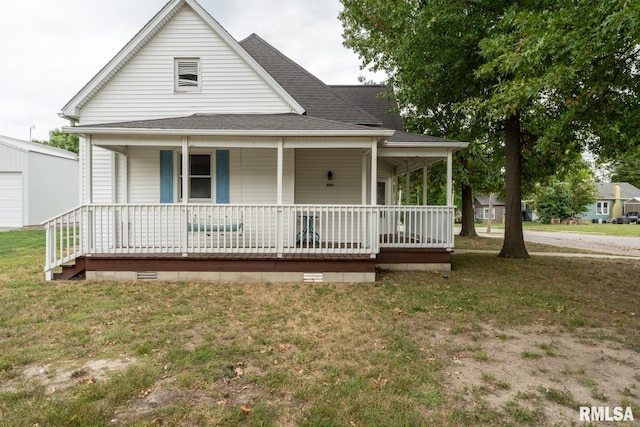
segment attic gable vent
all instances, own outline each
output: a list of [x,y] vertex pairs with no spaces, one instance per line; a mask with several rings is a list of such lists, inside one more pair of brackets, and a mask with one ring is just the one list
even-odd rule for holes
[[175,61],[175,90],[182,92],[199,90],[201,78],[200,77],[200,60],[197,58],[177,58]]

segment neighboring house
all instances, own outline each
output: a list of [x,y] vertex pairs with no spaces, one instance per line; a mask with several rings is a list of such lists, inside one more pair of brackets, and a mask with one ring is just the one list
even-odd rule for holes
[[[626,182],[621,182],[617,183],[597,183],[596,186],[597,191],[596,202],[589,206],[588,210],[581,214],[580,217],[585,220],[592,221],[605,222],[622,215],[627,212],[626,205],[630,199],[636,198],[640,198],[640,189]],[[634,206],[633,203],[629,206]]]
[[506,206],[504,200],[499,199],[495,194],[491,195],[491,202],[492,207],[490,209],[490,196],[480,194],[476,194],[474,197],[474,209],[476,222],[487,223],[490,217],[493,223],[502,223],[505,213]]
[[[453,244],[452,153],[465,147],[467,143],[405,133],[393,100],[382,96],[391,89],[381,86],[328,86],[254,34],[238,43],[194,0],[171,0],[60,112],[72,124],[64,130],[80,136],[81,206],[47,224],[46,278],[65,278],[85,274],[87,278],[240,281],[374,281],[376,267],[400,269],[450,269]],[[447,206],[393,206],[398,176],[443,160],[447,161]],[[56,276],[53,269],[74,261]]]
[[78,164],[77,154],[65,150],[3,136],[0,136],[0,228],[19,228],[25,226],[37,225],[77,206],[79,201]]

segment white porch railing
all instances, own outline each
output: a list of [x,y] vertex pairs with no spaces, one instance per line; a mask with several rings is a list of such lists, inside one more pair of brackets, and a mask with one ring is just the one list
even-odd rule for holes
[[378,206],[380,217],[379,232],[381,240],[380,247],[440,248],[453,249],[455,207],[442,206]]
[[83,255],[104,254],[215,254],[219,253],[240,254],[302,254],[306,253],[339,254],[367,254],[375,257],[381,247],[453,248],[453,207],[433,206],[296,205],[271,205],[125,204],[119,205],[85,205],[45,222],[47,244],[45,270],[49,281],[52,277],[54,269]]

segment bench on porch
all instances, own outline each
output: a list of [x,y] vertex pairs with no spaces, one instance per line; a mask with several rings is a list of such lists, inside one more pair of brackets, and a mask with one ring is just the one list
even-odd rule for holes
[[199,221],[195,215],[191,222],[187,222],[187,231],[192,232],[204,232],[208,233],[215,232],[237,232],[242,235],[244,225],[242,217],[240,217],[238,222],[231,222],[227,216],[223,221],[216,220],[212,220],[209,218]]
[[194,231],[217,232],[242,232],[243,228],[243,223],[219,224],[211,224],[191,223],[187,223],[187,231]]

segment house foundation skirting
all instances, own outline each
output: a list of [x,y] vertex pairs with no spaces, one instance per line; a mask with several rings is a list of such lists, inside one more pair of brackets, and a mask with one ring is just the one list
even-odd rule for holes
[[64,280],[74,277],[83,277],[89,280],[107,280],[126,281],[145,280],[178,281],[241,282],[375,282],[375,268],[400,271],[451,271],[451,252],[444,249],[422,249],[382,248],[376,259],[366,255],[332,254],[309,254],[278,257],[274,255],[191,255],[184,257],[177,255],[162,254],[134,255],[92,255],[79,258],[74,266],[65,266],[56,278]]
[[179,281],[225,282],[240,283],[262,282],[283,283],[308,282],[343,283],[358,283],[375,282],[375,272],[328,272],[307,274],[303,272],[216,272],[202,271],[198,272],[186,271],[143,272],[133,271],[87,271],[86,280],[134,281],[138,280]]
[[91,280],[120,280],[124,281],[143,280],[239,282],[375,282],[375,259],[368,256],[356,255],[332,255],[310,254],[280,257],[269,255],[222,255],[218,256],[200,255],[192,255],[188,257],[160,255],[133,255],[121,256],[113,255],[85,257],[85,278]]

